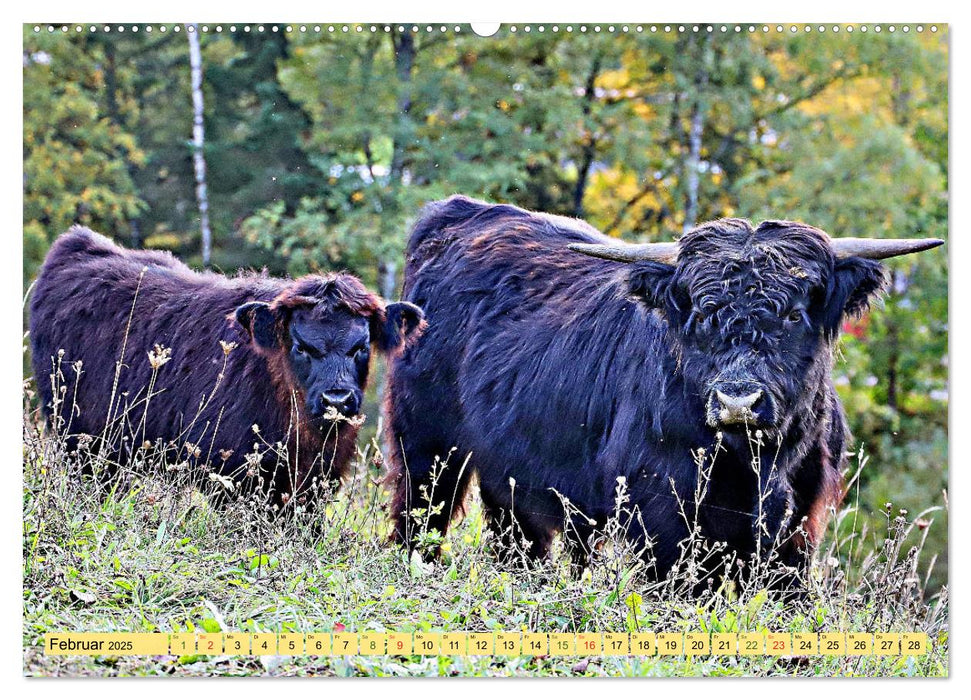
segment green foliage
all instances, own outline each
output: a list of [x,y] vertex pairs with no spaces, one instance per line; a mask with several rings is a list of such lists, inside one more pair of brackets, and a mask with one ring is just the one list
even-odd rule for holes
[[128,171],[128,163],[141,163],[144,157],[130,126],[137,109],[127,101],[120,106],[118,120],[108,116],[105,100],[105,59],[103,46],[83,36],[69,42],[60,36],[34,33],[24,29],[24,279],[29,284],[52,238],[76,222],[116,235],[126,233],[129,219],[137,215],[143,206]]
[[253,254],[236,234],[240,221],[267,205],[274,206],[281,203],[292,212],[300,200],[318,191],[323,178],[301,146],[301,137],[310,127],[307,117],[280,88],[274,66],[288,55],[289,47],[283,35],[253,35],[238,33],[206,42],[203,60],[206,68],[207,142],[206,154],[214,228],[222,236],[223,264],[233,262],[229,249],[235,250],[241,265],[251,265]]

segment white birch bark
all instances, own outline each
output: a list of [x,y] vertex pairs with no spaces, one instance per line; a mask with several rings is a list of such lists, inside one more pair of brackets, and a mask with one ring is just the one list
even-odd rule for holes
[[[705,37],[694,53],[697,59],[697,70],[694,80],[693,98],[688,136],[689,151],[686,162],[687,180],[685,213],[683,231],[687,232],[695,226],[698,218],[699,200],[700,172],[705,103],[707,99],[705,92],[709,81],[708,66],[707,67],[709,39]],[[696,44],[692,36],[692,45]]]
[[691,230],[697,224],[698,210],[698,195],[700,180],[699,172],[701,157],[703,125],[703,117],[699,98],[692,107],[689,135],[689,152],[686,165],[687,175],[687,190],[685,216],[683,227],[684,232]]
[[196,185],[196,193],[200,215],[200,222],[202,242],[202,261],[205,268],[210,266],[212,238],[209,220],[209,206],[206,179],[206,165],[203,150],[205,141],[203,116],[204,110],[202,83],[203,74],[198,25],[188,23],[185,27],[189,42],[193,109],[193,156]]

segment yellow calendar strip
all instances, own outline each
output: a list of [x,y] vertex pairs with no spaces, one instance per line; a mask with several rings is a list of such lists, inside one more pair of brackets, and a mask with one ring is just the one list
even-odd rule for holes
[[170,650],[170,634],[90,633],[70,633],[66,634],[48,633],[45,637],[45,653],[49,655],[147,655],[168,654]]
[[656,636],[656,642],[658,654],[664,656],[681,656],[684,652],[684,637],[682,632],[668,632],[666,633],[658,633]]
[[251,652],[251,635],[244,633],[235,632],[233,633],[225,633],[223,637],[224,654],[235,655],[249,655]]
[[220,633],[203,633],[197,635],[195,641],[197,653],[211,655],[222,655],[224,652],[224,635]]
[[469,654],[469,637],[468,633],[462,632],[450,632],[441,634],[441,654],[449,656],[464,656]]
[[550,640],[548,634],[525,632],[523,635],[523,655],[528,656],[545,656],[550,654]]
[[305,635],[305,647],[307,655],[316,656],[328,656],[332,655],[332,642],[331,635],[326,633],[309,633]]
[[494,636],[494,643],[495,655],[500,656],[522,656],[522,634],[518,632],[497,632]]
[[740,633],[738,636],[738,654],[745,656],[760,656],[765,654],[765,635],[758,633]]
[[847,654],[855,656],[864,655],[869,655],[873,653],[873,635],[868,633],[854,632],[849,632],[847,635]]
[[576,647],[578,655],[601,655],[603,651],[603,635],[599,633],[577,633],[577,643]]
[[436,656],[441,654],[441,639],[442,635],[440,633],[420,632],[415,632],[413,638],[413,644],[414,654],[421,655],[434,655]]
[[608,632],[603,634],[603,654],[607,656],[624,656],[631,655],[631,643],[630,636],[626,633],[614,633]]
[[340,656],[358,655],[358,634],[350,632],[334,632],[331,636],[332,655]]
[[815,633],[794,633],[792,636],[794,654],[805,656],[819,654],[819,635]]
[[686,656],[706,656],[711,655],[711,642],[710,635],[706,633],[696,632],[689,632],[685,634],[684,648]]
[[388,636],[388,653],[391,655],[412,655],[413,651],[413,641],[411,633],[403,633],[391,632]]
[[278,635],[278,649],[280,655],[301,656],[306,655],[305,646],[305,635],[298,633],[283,633]]
[[846,634],[841,632],[832,632],[828,633],[820,633],[819,637],[820,653],[824,655],[846,655]]
[[651,633],[643,633],[639,632],[630,634],[631,646],[632,655],[654,656],[657,652],[657,639],[655,634]]
[[724,655],[733,656],[738,653],[738,635],[731,633],[714,633],[711,635],[712,655]]
[[766,654],[777,656],[793,656],[792,645],[792,635],[788,633],[766,633]]
[[490,656],[494,655],[495,647],[495,641],[494,634],[490,633],[468,633],[468,654],[474,656]]
[[360,634],[359,643],[360,654],[371,656],[387,654],[387,650],[388,634],[379,632],[365,632]]
[[47,655],[119,656],[145,655],[282,656],[474,656],[532,657],[559,656],[799,656],[822,655],[858,656],[865,655],[900,656],[923,655],[930,651],[930,641],[926,633],[845,632],[797,633],[751,632],[732,633],[684,632],[611,632],[541,633],[521,631],[473,632],[440,632],[434,631],[392,632],[374,631],[352,632],[343,631],[329,633],[209,632],[149,633],[47,633],[43,642]]

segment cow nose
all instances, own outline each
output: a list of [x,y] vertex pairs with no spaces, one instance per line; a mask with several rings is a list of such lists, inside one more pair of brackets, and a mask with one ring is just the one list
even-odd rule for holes
[[725,424],[752,423],[757,419],[754,411],[763,395],[762,389],[757,389],[748,393],[729,391],[715,390],[715,396],[718,419],[720,423]]
[[322,392],[321,398],[321,402],[325,409],[328,407],[333,407],[339,412],[345,415],[352,415],[356,413],[357,409],[354,392],[342,389],[334,389]]

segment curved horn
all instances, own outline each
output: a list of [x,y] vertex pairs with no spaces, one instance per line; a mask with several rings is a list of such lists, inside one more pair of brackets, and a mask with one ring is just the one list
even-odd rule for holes
[[609,245],[599,244],[571,244],[567,247],[573,251],[604,259],[630,263],[640,261],[650,260],[674,265],[678,256],[678,243],[664,242],[662,243],[632,244]]
[[859,238],[832,238],[830,243],[832,251],[840,259],[853,256],[870,259],[882,259],[925,251],[942,245],[944,241],[940,239],[881,239]]

